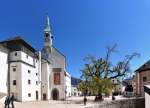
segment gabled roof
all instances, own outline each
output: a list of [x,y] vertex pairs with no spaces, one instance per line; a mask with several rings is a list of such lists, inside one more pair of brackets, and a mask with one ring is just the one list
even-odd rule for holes
[[54,47],[53,47],[58,53],[66,58],[66,56],[56,48]]
[[150,70],[150,60],[148,60],[148,61],[136,70],[135,72],[139,72],[143,71]]
[[10,38],[6,40],[0,42],[1,44],[15,42],[19,42],[26,46],[31,50],[34,52],[37,51],[29,44],[20,36],[15,36],[17,37]]
[[21,36],[17,36],[15,37],[9,38],[3,41],[1,41],[1,43],[5,42],[9,42],[10,41],[22,39],[22,37]]

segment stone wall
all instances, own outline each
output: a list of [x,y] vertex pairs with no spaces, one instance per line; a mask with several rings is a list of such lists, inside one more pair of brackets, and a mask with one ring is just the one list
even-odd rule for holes
[[145,108],[145,99],[143,98],[137,98],[135,99],[122,100],[118,100],[109,102],[105,102],[101,104],[96,104],[92,106],[88,107],[85,108]]

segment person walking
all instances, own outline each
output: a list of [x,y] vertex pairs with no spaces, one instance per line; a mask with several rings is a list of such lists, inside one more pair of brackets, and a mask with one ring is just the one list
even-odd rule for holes
[[15,98],[14,100],[14,95],[13,92],[10,98],[10,101],[12,108],[14,108],[14,102]]
[[5,105],[5,107],[3,108],[9,108],[10,100],[10,96],[7,96],[4,103]]
[[86,105],[87,99],[85,95],[84,98],[84,105]]

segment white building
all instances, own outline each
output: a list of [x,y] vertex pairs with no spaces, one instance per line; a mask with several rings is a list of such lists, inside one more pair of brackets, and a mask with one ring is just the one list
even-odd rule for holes
[[71,75],[67,72],[65,72],[65,81],[66,89],[65,87],[66,91],[65,89],[66,97],[70,97],[71,95]]
[[41,74],[42,81],[41,82],[42,86],[41,84],[42,88],[42,93],[41,91],[42,95],[42,100],[47,100],[51,99],[51,78],[52,68],[50,63],[46,60],[42,59],[42,63],[41,61],[42,67],[42,76]]
[[149,108],[150,106],[150,101],[149,103],[150,99],[150,85],[146,85],[144,86],[145,98],[145,108]]
[[71,88],[72,97],[73,96],[81,96],[82,94],[82,92],[77,89],[77,87],[72,85]]
[[25,101],[46,100],[53,99],[55,100],[60,99],[64,99],[71,94],[71,79],[70,75],[66,71],[66,57],[55,48],[52,45],[52,38],[48,15],[45,29],[44,30],[44,47],[41,52],[37,52],[33,47],[26,42],[21,37],[17,37],[7,40],[0,42],[0,66],[1,64],[0,71],[1,74],[0,79],[0,95],[5,94],[7,94],[14,93],[15,97],[18,101]]
[[[71,95],[71,78],[69,74],[69,73],[66,72],[66,57],[59,51],[55,48],[53,47],[52,42],[52,35],[49,21],[49,17],[47,15],[46,27],[45,25],[44,34],[44,48],[42,50],[42,58],[46,60],[45,61],[49,62],[49,66],[48,63],[44,64],[47,65],[47,72],[46,72],[43,72],[45,68],[42,68],[42,75],[42,76],[46,76],[43,74],[46,73],[48,75],[49,75],[48,82],[50,82],[49,90],[43,94],[43,97],[48,97],[44,99],[52,99],[56,100],[58,99],[62,99],[62,100],[66,98],[66,96],[69,96],[69,92]],[[48,70],[50,69],[50,72]],[[48,91],[50,90],[51,92]],[[44,65],[43,63],[42,65]],[[43,85],[43,82],[42,83]]]
[[[8,71],[4,73],[8,75],[8,93],[14,93],[15,96],[17,100],[22,101],[30,101],[42,99],[40,97],[41,87],[39,83],[37,83],[41,80],[40,78],[41,70],[39,57],[37,56],[36,51],[33,47],[32,47],[20,37],[18,37],[4,41],[1,42],[1,43],[4,47],[8,48],[7,58],[8,66],[6,69],[8,68]],[[1,58],[4,58],[4,54],[3,57]],[[5,64],[6,66],[6,63]]]
[[121,81],[118,80],[120,79],[112,79],[112,83],[114,86],[114,90],[112,91],[120,93],[123,91],[123,86],[121,82]]
[[0,44],[0,98],[5,95],[7,94],[7,89],[8,81],[7,83],[8,73],[8,60],[7,62],[8,58],[8,49],[3,46]]

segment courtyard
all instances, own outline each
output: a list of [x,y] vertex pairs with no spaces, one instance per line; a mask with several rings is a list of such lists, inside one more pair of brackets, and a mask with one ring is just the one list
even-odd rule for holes
[[[16,108],[84,108],[85,106],[83,105],[82,98],[84,97],[76,97],[74,98],[69,98],[65,101],[57,101],[51,100],[47,101],[43,101],[29,102],[16,102],[14,103],[15,107]],[[4,105],[2,101],[0,104],[0,108],[4,108]],[[11,108],[11,105],[10,106]]]
[[[16,108],[89,108],[94,105],[99,104],[100,104],[100,102],[96,103],[98,102],[94,102],[94,96],[89,96],[88,95],[87,100],[88,98],[87,105],[83,105],[83,97],[71,97],[69,98],[65,101],[53,101],[55,100],[44,101],[28,102],[16,102],[14,103],[15,107]],[[106,101],[101,102],[102,104],[106,104],[112,101],[111,98],[112,97],[109,97],[104,99]],[[116,96],[116,100],[123,100],[126,99],[124,100],[128,99],[121,96]],[[4,105],[2,101],[0,104],[0,108],[4,108]]]

